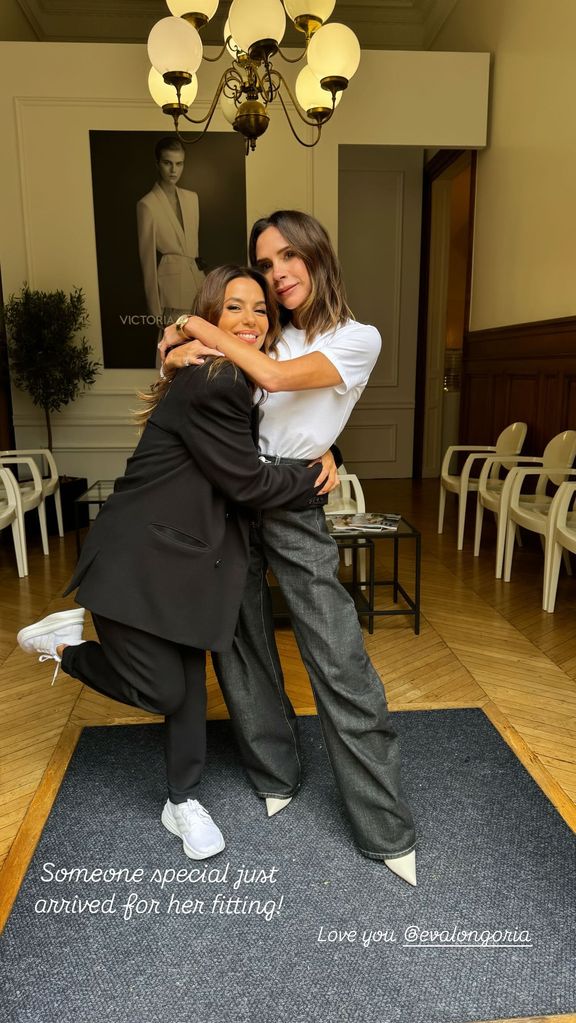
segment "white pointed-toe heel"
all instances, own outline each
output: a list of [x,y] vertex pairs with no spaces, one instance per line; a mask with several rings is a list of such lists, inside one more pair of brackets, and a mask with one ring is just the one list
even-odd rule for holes
[[416,857],[415,850],[412,851],[402,856],[396,858],[384,860],[385,865],[395,874],[410,885],[417,886],[416,873]]
[[291,801],[292,797],[279,798],[277,797],[267,797],[265,799],[268,818],[276,814],[288,805]]

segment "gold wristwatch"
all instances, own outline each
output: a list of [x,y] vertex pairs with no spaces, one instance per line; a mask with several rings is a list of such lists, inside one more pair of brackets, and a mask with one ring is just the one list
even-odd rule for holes
[[183,314],[178,317],[174,324],[176,328],[178,335],[184,340],[188,341],[190,339],[183,329],[190,318],[190,314]]

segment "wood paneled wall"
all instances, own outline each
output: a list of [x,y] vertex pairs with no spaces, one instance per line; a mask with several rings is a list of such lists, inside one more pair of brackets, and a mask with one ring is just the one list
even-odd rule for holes
[[524,450],[525,454],[540,454],[548,441],[556,434],[566,429],[576,429],[576,317],[514,325],[467,333],[464,343],[460,437],[463,443],[492,443],[503,428],[514,421],[526,421],[529,427]]

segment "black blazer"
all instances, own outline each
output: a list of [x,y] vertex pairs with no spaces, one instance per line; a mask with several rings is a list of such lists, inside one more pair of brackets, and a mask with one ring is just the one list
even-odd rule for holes
[[95,613],[178,643],[218,651],[228,648],[233,639],[248,568],[250,509],[303,508],[320,503],[313,486],[321,469],[295,465],[273,465],[260,462],[253,437],[251,392],[245,376],[228,363],[210,378],[208,363],[181,370],[149,420],[138,445],[114,491],[101,510],[86,539],[78,565],[66,593],[79,586],[75,601]]

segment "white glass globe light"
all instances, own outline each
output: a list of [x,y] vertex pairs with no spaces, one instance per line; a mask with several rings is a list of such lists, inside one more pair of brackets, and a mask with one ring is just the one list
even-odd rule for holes
[[[155,68],[151,66],[148,79],[148,85],[150,93],[154,101],[161,107],[168,104],[176,104],[178,101],[176,90],[172,85],[166,83],[163,78]],[[191,106],[197,94],[198,88],[198,80],[196,74],[194,74],[190,83],[182,87],[180,92],[181,102],[188,107]]]
[[226,96],[222,91],[219,102],[221,111],[228,122],[233,125],[238,112],[238,109],[233,98]]
[[241,50],[248,52],[251,46],[260,40],[271,39],[277,43],[281,41],[285,30],[286,18],[284,8],[280,0],[233,0],[229,13],[229,22],[231,34]]
[[219,0],[166,0],[167,5],[174,16],[181,16],[189,13],[202,14],[209,20],[213,17],[217,9]]
[[323,23],[329,18],[334,9],[336,0],[284,0],[284,5],[287,12],[291,19],[294,20],[298,17],[310,16]]
[[358,40],[353,31],[344,25],[336,23],[330,23],[322,26],[313,36],[308,48],[307,57],[308,63],[313,73],[319,80],[329,77],[340,77],[349,81],[357,70],[360,60],[361,52]]
[[[330,92],[325,89],[321,86],[320,82],[307,65],[300,71],[295,84],[295,91],[298,102],[305,111],[320,108],[332,110],[332,98]],[[339,105],[342,95],[341,90],[336,96],[335,106]]]
[[178,17],[168,17],[161,20],[154,25],[148,38],[148,53],[151,63],[161,75],[167,72],[183,71],[192,74],[198,69],[202,59],[202,42],[196,29],[187,22]]

